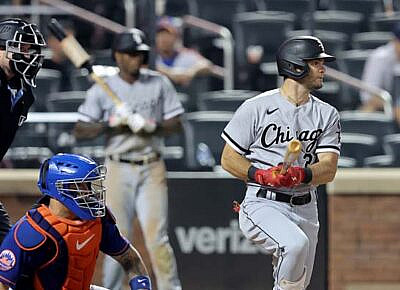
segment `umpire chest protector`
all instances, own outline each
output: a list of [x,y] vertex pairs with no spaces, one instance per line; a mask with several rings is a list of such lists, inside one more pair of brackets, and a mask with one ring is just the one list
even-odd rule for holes
[[[42,265],[35,264],[33,278],[33,289],[38,290],[72,290],[89,289],[91,280],[95,269],[96,259],[98,255],[100,246],[102,231],[102,225],[100,217],[91,221],[71,220],[58,217],[53,215],[47,207],[42,205],[41,207],[31,210],[27,213],[26,217],[18,226],[16,230],[16,240],[19,247],[26,251],[36,251]],[[42,257],[44,252],[45,258]]]

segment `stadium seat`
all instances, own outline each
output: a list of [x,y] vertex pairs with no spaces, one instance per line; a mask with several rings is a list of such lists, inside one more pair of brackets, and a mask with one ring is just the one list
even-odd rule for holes
[[202,93],[200,96],[198,104],[198,108],[203,111],[234,111],[246,100],[259,94],[260,92],[255,91],[243,90],[223,90],[221,91],[214,91]]
[[[75,124],[70,122],[48,123],[48,138],[49,146],[54,153],[63,152],[72,152],[78,154],[82,154],[93,157],[98,161],[101,161],[104,156],[104,145],[105,143],[104,136],[99,136],[92,140],[76,140],[72,133],[72,130]],[[72,91],[68,92],[53,93],[49,97],[47,106],[49,111],[54,112],[77,112],[79,105],[84,101],[86,92],[84,91]]]
[[[363,14],[356,12],[345,11],[333,10],[329,10],[327,11],[316,11],[313,13],[315,29],[320,30],[324,30],[340,32],[345,33],[348,37],[349,40],[351,40],[353,34],[361,32],[361,23],[363,19]],[[310,23],[309,22],[310,15],[306,14],[304,18],[305,23]],[[305,24],[305,29],[310,28]]]
[[355,159],[356,162],[355,167],[364,167],[364,159],[368,157],[373,156],[376,151],[377,146],[377,137],[372,135],[355,133],[342,133],[341,140],[341,156]]
[[258,11],[256,12],[249,12],[237,14],[234,20],[234,32],[236,43],[236,62],[240,67],[246,65],[246,51],[248,47],[258,45],[263,47],[263,62],[274,61],[277,50],[282,42],[286,39],[287,32],[293,29],[295,15],[292,13],[277,11]]
[[[346,33],[326,30],[314,30],[314,36],[318,37],[322,41],[324,45],[325,50],[327,53],[336,55],[336,53],[345,50],[348,43],[348,37]],[[287,38],[307,35],[311,35],[310,30],[294,30],[287,33]]]
[[374,49],[380,46],[384,45],[393,39],[393,34],[391,32],[379,31],[374,31],[370,32],[367,32],[357,33],[353,35],[352,44],[353,49],[358,49],[363,50],[370,49]]
[[112,54],[111,49],[104,49],[102,50],[94,50],[91,55],[92,55],[93,60],[93,64],[96,65],[115,66],[116,64],[112,57],[111,56]]
[[52,93],[48,96],[46,107],[49,112],[76,112],[79,106],[85,99],[86,91],[71,91],[67,92],[60,92]]
[[369,31],[369,22],[370,16],[374,13],[382,12],[383,8],[380,0],[332,0],[331,3],[331,10],[338,10],[358,12],[362,14],[363,16],[361,31]]
[[49,94],[55,92],[59,90],[61,76],[61,72],[57,70],[41,68],[36,78],[37,87],[33,89],[35,97],[35,102],[32,109],[38,112],[46,112],[46,100]]
[[377,142],[375,148],[375,150],[372,155],[382,155],[384,154],[391,155],[391,152],[388,152],[383,146],[384,136],[395,132],[395,124],[392,118],[382,113],[374,112],[372,113],[356,111],[342,111],[340,115],[342,130],[343,133],[355,133],[373,136],[377,138]]
[[396,167],[400,167],[400,133],[395,133],[397,134],[389,134],[385,136],[384,135],[383,141],[384,139],[384,145],[383,145],[385,149],[389,154],[393,156],[393,159],[392,166]]
[[[337,63],[341,66],[342,70],[353,77],[361,80],[365,62],[367,58],[371,52],[371,50],[349,50],[347,51],[343,51],[337,54]],[[347,99],[343,99],[343,101],[348,103],[347,107],[357,106],[360,103],[359,90],[353,88],[343,84],[343,96]]]
[[340,156],[338,162],[338,167],[341,168],[352,168],[356,167],[357,162],[355,158],[343,156]]
[[52,152],[49,148],[47,133],[48,133],[48,124],[44,123],[35,123],[25,122],[18,130],[10,148],[4,158],[10,160],[14,168],[38,168],[43,160],[51,156]]
[[234,112],[214,111],[201,111],[186,114],[184,117],[185,155],[186,166],[192,170],[211,170],[215,165],[219,164],[223,148],[225,142],[220,136],[227,123],[231,120]]
[[341,99],[341,88],[339,82],[331,81],[326,81],[321,89],[313,91],[312,94],[317,97],[321,100],[333,106],[338,110],[342,110],[343,107]]
[[265,2],[266,10],[277,11],[281,11],[290,12],[296,15],[295,24],[295,28],[300,29],[302,26],[302,21],[304,14],[310,10],[310,5],[311,1],[309,0],[262,0]]
[[189,13],[192,15],[212,22],[226,27],[231,30],[232,28],[232,21],[235,14],[247,11],[246,8],[242,0],[187,0],[189,7]]
[[166,0],[165,7],[165,15],[177,17],[185,15],[189,12],[187,0],[181,1],[183,0]]
[[393,28],[394,24],[399,23],[400,21],[400,12],[397,12],[392,15],[388,16],[387,14],[383,13],[375,13],[371,16],[370,21],[370,30],[373,31],[384,31],[391,32]]

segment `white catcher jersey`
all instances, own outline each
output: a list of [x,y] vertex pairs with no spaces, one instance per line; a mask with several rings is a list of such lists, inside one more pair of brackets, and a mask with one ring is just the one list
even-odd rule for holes
[[[177,96],[175,89],[170,81],[164,76],[154,71],[146,69],[141,69],[140,78],[132,84],[127,83],[117,74],[106,79],[107,83],[120,99],[129,106],[130,111],[141,114],[145,119],[152,119],[159,123],[182,114],[184,110]],[[158,136],[151,136],[145,137],[129,133],[112,136],[108,142],[106,150],[106,155],[119,154],[127,158],[135,158],[154,151],[160,151],[160,147],[162,143],[162,138]],[[110,98],[99,85],[95,84],[87,91],[86,98],[83,104],[79,107],[78,112],[82,114],[81,121],[103,121],[107,122],[115,107]]]
[[[302,142],[302,152],[293,165],[305,167],[318,161],[317,153],[330,152],[340,155],[340,138],[341,132],[339,114],[335,108],[311,95],[309,101],[303,105],[297,106],[281,95],[279,89],[265,92],[246,101],[241,105],[225,128],[221,136],[233,149],[250,160],[255,167],[266,169],[283,162],[288,143],[295,138]],[[280,188],[279,191],[286,192],[303,192],[314,190],[314,186],[303,184],[295,188]],[[248,185],[258,187],[258,185],[251,183]]]

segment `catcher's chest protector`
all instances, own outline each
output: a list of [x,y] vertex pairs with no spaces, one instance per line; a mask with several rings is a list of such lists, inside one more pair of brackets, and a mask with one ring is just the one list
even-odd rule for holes
[[[34,289],[43,290],[51,289],[72,290],[88,290],[94,273],[96,261],[99,251],[102,232],[102,225],[100,217],[92,221],[87,221],[63,219],[53,215],[47,207],[43,206],[29,212],[28,219],[32,226],[46,235],[47,238],[53,240],[56,246],[56,254],[45,264],[36,271],[34,278]],[[49,276],[51,280],[59,280],[48,284]]]

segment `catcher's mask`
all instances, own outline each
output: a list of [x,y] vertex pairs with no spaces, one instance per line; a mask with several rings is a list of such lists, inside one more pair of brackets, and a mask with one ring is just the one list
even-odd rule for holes
[[41,50],[47,45],[41,33],[35,24],[31,24],[23,20],[16,18],[8,19],[0,22],[0,49],[1,49],[6,51],[6,58],[10,60],[10,66],[14,73],[20,76],[29,86],[36,87],[35,78],[41,67],[44,57]]
[[286,40],[279,48],[276,57],[279,75],[288,77],[297,80],[303,78],[308,74],[309,70],[308,64],[305,62],[308,60],[319,59],[323,59],[327,62],[335,61],[335,57],[326,53],[323,45],[320,39],[312,36],[299,36],[301,37],[296,37]]
[[104,165],[98,165],[91,159],[75,154],[58,154],[44,161],[40,169],[40,176],[38,182],[38,186],[43,195],[47,195],[59,201],[82,220],[91,220],[105,215],[105,195],[106,191],[103,182],[105,178],[106,169]]

